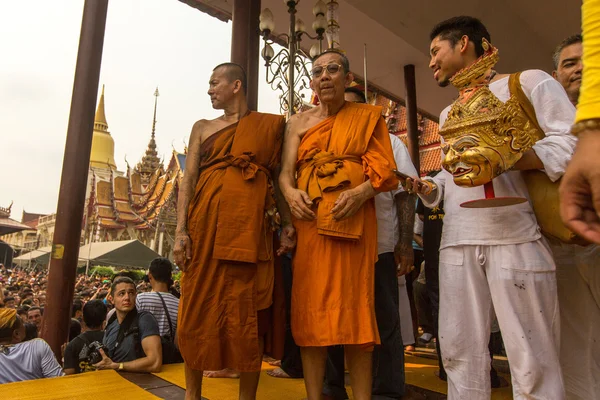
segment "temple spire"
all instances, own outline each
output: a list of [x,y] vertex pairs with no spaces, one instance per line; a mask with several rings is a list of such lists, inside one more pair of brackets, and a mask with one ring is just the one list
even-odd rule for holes
[[157,103],[158,96],[160,95],[159,92],[158,87],[157,87],[154,93],[155,98],[154,113],[153,118],[152,131],[151,136],[153,140],[155,136],[156,119]]
[[106,132],[108,131],[108,126],[105,113],[104,92],[104,86],[103,84],[101,95],[98,104],[94,122],[94,128],[99,131]]
[[158,156],[156,149],[157,148],[155,138],[156,119],[157,107],[157,100],[159,95],[158,86],[154,92],[155,100],[151,137],[151,138],[148,144],[145,154],[142,158],[141,162],[137,163],[136,169],[141,175],[142,179],[142,183],[147,183],[156,170],[161,167],[161,161]]

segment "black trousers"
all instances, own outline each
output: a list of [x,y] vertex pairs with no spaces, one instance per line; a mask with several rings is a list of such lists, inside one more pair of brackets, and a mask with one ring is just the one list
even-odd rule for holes
[[[404,394],[405,389],[404,354],[400,326],[398,288],[396,266],[393,253],[384,253],[379,255],[379,259],[375,266],[375,307],[377,323],[381,340],[381,345],[375,346],[373,353],[373,379],[372,400],[383,400],[400,399]],[[328,348],[328,354],[323,393],[339,400],[348,399],[344,384],[344,353],[343,346],[333,346]]]
[[303,370],[299,345],[295,343],[292,333],[290,320],[291,310],[292,276],[292,260],[288,257],[284,255],[282,259],[283,278],[286,306],[286,322],[285,333],[284,354],[280,364],[283,371],[293,378],[303,378]]

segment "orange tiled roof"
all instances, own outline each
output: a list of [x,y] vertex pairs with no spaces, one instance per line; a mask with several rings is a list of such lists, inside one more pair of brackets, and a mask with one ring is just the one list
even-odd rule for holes
[[438,146],[433,147],[420,150],[420,173],[422,176],[426,175],[431,172],[441,170],[441,149],[438,144]]

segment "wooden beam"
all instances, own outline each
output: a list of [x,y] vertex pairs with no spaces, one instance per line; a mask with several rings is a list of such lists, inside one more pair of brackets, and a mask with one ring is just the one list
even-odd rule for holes
[[94,119],[98,89],[108,4],[108,0],[85,0],[76,66],[59,195],[48,279],[47,298],[41,335],[49,344],[58,360],[61,361],[61,346],[68,341],[68,336],[78,260],[87,181],[93,133]]
[[407,129],[408,148],[411,159],[417,171],[420,172],[419,145],[418,115],[416,92],[415,65],[409,64],[404,66],[405,98]]

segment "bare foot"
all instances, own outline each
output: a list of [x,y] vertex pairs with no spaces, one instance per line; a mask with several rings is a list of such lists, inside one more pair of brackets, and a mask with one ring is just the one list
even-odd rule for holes
[[272,366],[279,367],[281,366],[281,360],[272,360],[274,361],[269,361],[268,364]]
[[267,375],[277,378],[292,378],[281,368],[275,368],[277,369],[267,371]]
[[265,362],[266,362],[270,364],[275,361],[277,360],[267,355],[263,354],[262,360]]
[[216,371],[205,371],[203,372],[203,376],[209,378],[231,378],[236,379],[240,377],[240,374],[236,371],[232,369],[227,368],[222,370]]
[[405,346],[404,350],[408,352],[413,352],[415,351],[415,347],[412,345],[409,345]]

